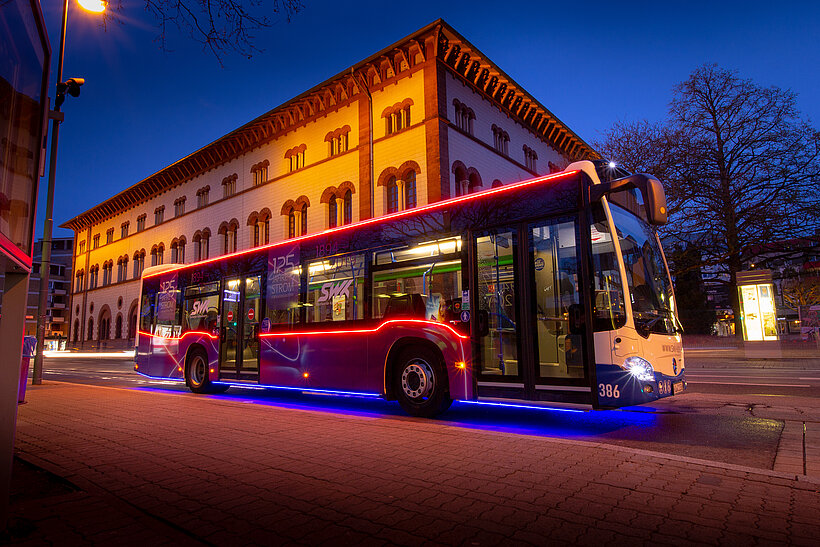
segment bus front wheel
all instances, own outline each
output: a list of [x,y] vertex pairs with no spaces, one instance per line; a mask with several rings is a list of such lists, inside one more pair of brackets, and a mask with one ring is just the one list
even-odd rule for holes
[[394,391],[401,406],[410,415],[420,417],[433,417],[449,408],[452,401],[449,396],[446,373],[439,357],[431,349],[415,347],[403,350],[396,363],[394,378]]
[[221,393],[225,391],[228,386],[219,385],[215,385],[210,381],[207,355],[204,350],[197,348],[193,348],[189,353],[186,359],[185,376],[186,383],[190,390],[195,393],[206,394]]

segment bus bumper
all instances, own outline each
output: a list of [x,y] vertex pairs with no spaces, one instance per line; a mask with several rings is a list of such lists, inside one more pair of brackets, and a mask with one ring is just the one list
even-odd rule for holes
[[597,395],[599,408],[615,408],[643,404],[684,392],[687,386],[684,369],[675,376],[669,376],[655,371],[653,380],[640,380],[631,373],[616,365],[606,364],[596,364],[597,380]]

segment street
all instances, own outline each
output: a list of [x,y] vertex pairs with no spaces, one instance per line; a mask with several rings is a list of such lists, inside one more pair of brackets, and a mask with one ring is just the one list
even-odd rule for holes
[[[687,351],[687,376],[690,386],[685,394],[652,404],[612,411],[571,412],[546,409],[484,408],[458,403],[432,423],[465,428],[475,428],[549,437],[577,439],[727,463],[742,461],[747,465],[763,469],[774,469],[785,426],[799,427],[806,421],[812,424],[810,441],[814,443],[816,425],[820,423],[820,360],[764,362],[744,367],[742,361],[719,357],[719,351]],[[130,356],[84,354],[80,357],[64,355],[45,358],[43,379],[162,393],[170,392],[191,394],[182,382],[148,379],[135,373]],[[250,404],[287,408],[300,408],[329,413],[351,413],[383,420],[405,419],[405,415],[396,403],[379,400],[301,394],[284,391],[234,387],[218,398]],[[820,472],[820,459],[805,461],[802,434],[795,449],[803,459],[788,470],[798,471],[804,465]],[[721,368],[714,363],[728,363],[731,368]]]
[[770,362],[741,375],[735,366],[705,368],[692,353],[687,367],[691,381],[689,392],[653,404],[612,411],[567,412],[558,410],[482,407],[458,402],[436,420],[408,418],[395,402],[366,398],[311,395],[267,389],[236,389],[214,396],[192,395],[181,382],[145,379],[132,371],[133,361],[122,355],[47,357],[43,385],[28,386],[27,403],[19,408],[16,446],[21,460],[14,471],[25,478],[13,496],[15,515],[30,519],[37,532],[13,544],[109,544],[128,537],[129,542],[176,545],[366,543],[376,545],[463,544],[553,544],[582,545],[654,543],[813,544],[820,530],[815,517],[820,508],[820,398],[809,394],[818,374],[810,362]]

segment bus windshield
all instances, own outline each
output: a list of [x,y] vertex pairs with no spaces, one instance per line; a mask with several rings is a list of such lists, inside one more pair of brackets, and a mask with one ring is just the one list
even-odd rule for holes
[[646,337],[651,333],[674,334],[677,329],[672,284],[665,263],[663,253],[654,229],[644,220],[625,210],[618,205],[610,203],[611,213],[620,244],[636,329]]

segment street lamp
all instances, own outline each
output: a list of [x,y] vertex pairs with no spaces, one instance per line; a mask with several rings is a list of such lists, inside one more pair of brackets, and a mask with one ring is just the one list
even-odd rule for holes
[[[54,110],[49,112],[49,116],[52,120],[52,133],[46,206],[46,217],[44,223],[44,232],[41,250],[40,279],[37,321],[37,352],[35,356],[32,384],[41,384],[47,304],[48,286],[50,270],[53,223],[53,206],[59,126],[64,117],[60,110],[61,105],[65,98],[66,92],[75,97],[79,95],[81,86],[85,81],[81,78],[72,78],[63,83],[63,67],[68,11],[68,0],[64,1],[58,62],[57,81],[57,91]],[[105,10],[107,2],[103,0],[77,0],[88,11],[99,13]]]

